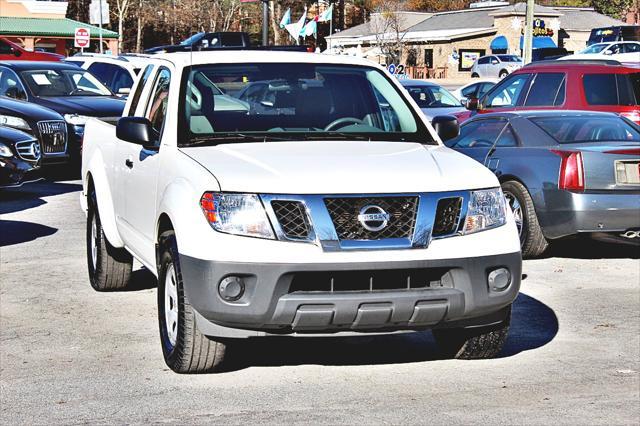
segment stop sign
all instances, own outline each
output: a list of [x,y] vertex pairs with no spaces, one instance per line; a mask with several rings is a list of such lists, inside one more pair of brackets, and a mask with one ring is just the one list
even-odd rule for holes
[[74,42],[74,46],[78,48],[84,48],[89,47],[90,41],[90,30],[86,28],[76,28],[75,31]]

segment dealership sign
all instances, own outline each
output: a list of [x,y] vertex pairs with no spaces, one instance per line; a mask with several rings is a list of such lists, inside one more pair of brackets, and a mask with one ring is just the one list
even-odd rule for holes
[[87,28],[75,28],[74,39],[74,46],[77,48],[85,48],[89,47],[90,41],[90,30]]

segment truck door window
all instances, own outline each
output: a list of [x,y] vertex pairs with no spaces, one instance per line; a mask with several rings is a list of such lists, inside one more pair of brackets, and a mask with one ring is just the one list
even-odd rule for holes
[[490,92],[488,94],[483,106],[492,108],[501,107],[516,107],[519,98],[529,79],[530,74],[515,74],[500,83]]
[[145,69],[145,70],[137,86],[132,98],[130,106],[128,116],[135,116],[142,92],[153,70],[154,66],[149,64]]
[[[524,104],[526,106],[548,106],[561,105],[564,100],[564,87],[565,73],[540,73],[535,76]],[[562,102],[558,102],[561,98]]]
[[151,121],[152,127],[157,133],[159,142],[166,116],[171,75],[169,70],[163,67],[158,73],[150,103],[147,118]]

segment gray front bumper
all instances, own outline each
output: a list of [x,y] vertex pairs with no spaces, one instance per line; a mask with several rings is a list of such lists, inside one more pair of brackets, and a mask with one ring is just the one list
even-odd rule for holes
[[[478,325],[512,303],[518,295],[521,278],[521,254],[517,252],[508,254],[461,259],[339,264],[276,264],[238,263],[207,261],[180,255],[181,271],[186,294],[195,311],[198,326],[203,334],[220,337],[244,337],[268,334],[308,333],[319,334],[350,331],[365,332],[424,329],[451,324]],[[289,291],[294,274],[305,272],[399,270],[417,268],[444,268],[450,271],[448,287],[375,291],[313,292]],[[243,277],[246,287],[245,295],[236,302],[226,302],[219,295],[217,289],[219,281],[230,275]],[[498,267],[507,267],[511,272],[512,279],[509,286],[501,292],[490,291],[487,282],[487,273]]]

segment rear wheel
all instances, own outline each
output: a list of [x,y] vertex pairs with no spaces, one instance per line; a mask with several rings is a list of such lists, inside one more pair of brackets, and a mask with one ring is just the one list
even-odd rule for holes
[[473,78],[478,78],[480,77],[479,74],[475,73],[474,73],[470,76]]
[[510,308],[509,313],[503,322],[492,326],[475,328],[462,328],[440,329],[433,330],[432,332],[437,344],[446,358],[465,359],[483,359],[494,358],[502,349],[506,341],[510,325]]
[[223,362],[226,350],[226,344],[203,335],[196,326],[194,311],[185,293],[182,279],[175,235],[171,232],[167,232],[162,235],[161,240],[160,270],[158,284],[158,318],[163,355],[167,365],[176,373],[206,373],[213,372],[219,369]]
[[90,282],[93,288],[98,291],[115,291],[125,289],[130,281],[132,269],[133,261],[132,255],[122,248],[116,248],[111,245],[106,238],[101,223],[96,198],[95,190],[91,187],[88,199],[88,210],[86,232],[87,260]]
[[502,79],[506,77],[509,73],[505,70],[501,70],[499,74],[499,78]]
[[548,243],[543,234],[537,218],[532,199],[526,188],[520,182],[514,181],[507,181],[502,184],[502,189],[506,199],[512,211],[520,237],[521,249],[523,257],[536,257],[541,255],[548,247]]

